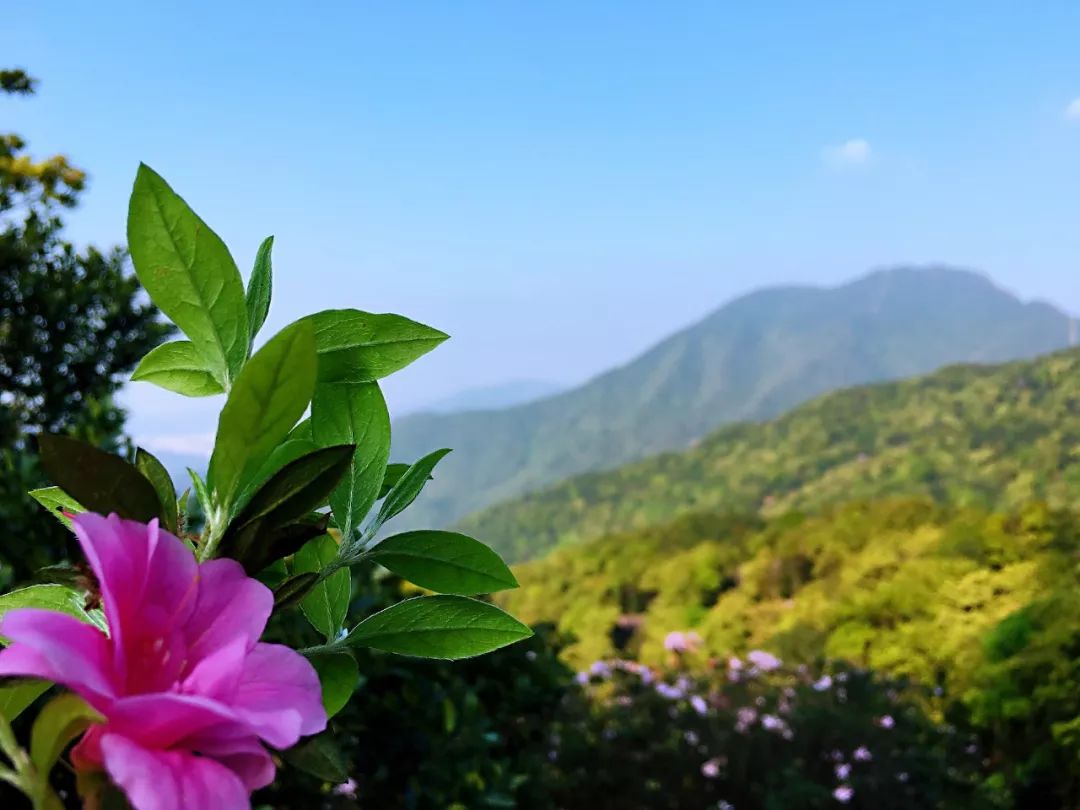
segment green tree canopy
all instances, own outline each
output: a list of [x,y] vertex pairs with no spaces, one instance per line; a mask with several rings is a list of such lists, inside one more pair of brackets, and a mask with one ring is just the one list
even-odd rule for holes
[[[61,155],[34,160],[20,135],[0,133],[0,518],[6,528],[0,541],[0,583],[25,578],[36,568],[62,558],[68,539],[65,530],[40,519],[40,508],[24,493],[42,482],[34,455],[33,438],[40,431],[66,432],[114,449],[120,442],[124,414],[111,397],[138,359],[172,330],[157,319],[157,311],[141,294],[137,280],[126,270],[126,254],[120,247],[104,251],[91,247],[80,250],[64,238],[61,212],[75,206],[86,185],[86,174]],[[0,92],[30,97],[37,82],[23,70],[0,70]]]

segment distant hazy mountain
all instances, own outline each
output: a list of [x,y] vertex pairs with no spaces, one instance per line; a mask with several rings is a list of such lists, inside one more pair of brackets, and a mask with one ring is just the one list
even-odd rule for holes
[[766,289],[735,299],[701,321],[669,337],[634,360],[566,392],[531,403],[495,411],[412,415],[394,425],[393,459],[408,462],[439,446],[454,448],[400,528],[447,525],[472,512],[578,473],[612,467],[656,452],[687,445],[725,423],[768,419],[828,390],[917,375],[957,361],[990,363],[1034,356],[1068,345],[1069,317],[1048,304],[1023,302],[976,273],[943,268],[879,270],[837,288],[785,287]]
[[500,409],[527,403],[552,395],[566,387],[549,381],[525,379],[509,381],[504,383],[465,390],[423,407],[417,412],[442,414],[466,411]]

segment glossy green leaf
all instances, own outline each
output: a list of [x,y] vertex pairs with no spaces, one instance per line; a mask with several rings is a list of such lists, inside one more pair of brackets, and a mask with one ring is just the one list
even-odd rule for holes
[[205,515],[209,515],[213,507],[212,499],[207,485],[204,479],[193,469],[189,467],[187,471],[191,480],[195,492],[196,498]]
[[277,611],[286,609],[300,602],[314,587],[319,578],[317,573],[311,571],[290,576],[274,588],[274,610]]
[[211,459],[208,480],[224,507],[230,507],[246,473],[251,474],[285,438],[303,414],[311,400],[315,381],[314,341],[310,324],[301,321],[279,332],[249,360],[236,380],[219,418],[214,451]]
[[172,533],[176,533],[178,523],[177,496],[174,484],[168,472],[159,460],[143,448],[138,448],[136,452],[135,466],[151,483],[157,493],[162,509],[162,521],[165,528]]
[[290,463],[318,450],[319,446],[309,439],[297,439],[287,438],[284,442],[276,447],[261,465],[251,474],[250,479],[244,486],[242,494],[237,498],[237,508],[242,509],[250,500],[253,494],[270,480],[273,476]]
[[92,724],[104,722],[105,718],[90,706],[80,697],[72,693],[64,693],[47,702],[34,721],[31,734],[30,756],[33,764],[42,777],[48,774],[68,745]]
[[139,168],[130,201],[127,227],[128,245],[138,278],[154,302],[189,338],[214,378],[226,388],[239,373],[248,354],[250,333],[242,279],[235,263],[224,243],[169,186],[157,173],[143,164]]
[[379,499],[385,497],[397,483],[408,469],[410,465],[403,463],[391,463],[387,465],[380,490]]
[[495,552],[475,539],[455,532],[427,530],[419,530],[391,536],[383,541],[368,554],[370,558],[399,576],[423,588],[441,593],[465,595],[484,594],[517,587],[518,583],[509,568]]
[[322,701],[328,717],[333,717],[347,704],[357,686],[359,674],[357,662],[350,654],[343,653],[312,656],[310,660],[318,675],[322,689]]
[[16,679],[10,680],[6,679],[0,687],[0,716],[9,723],[13,721],[27,708],[53,685],[51,682],[38,679]]
[[263,241],[258,249],[252,273],[249,279],[246,294],[246,301],[250,331],[250,335],[252,342],[266,320],[270,306],[272,291],[272,261],[271,256],[274,237],[270,236]]
[[272,561],[295,551],[303,544],[299,538],[310,539],[325,532],[328,516],[317,516],[319,529],[303,524],[289,531],[277,531],[289,524],[307,516],[325,503],[328,495],[349,468],[354,448],[349,444],[314,451],[287,464],[253,495],[238,517],[229,524],[222,541],[220,553],[241,562],[249,573],[257,572]]
[[[254,540],[250,542],[242,556],[237,558],[244,566],[249,575],[257,574],[271,564],[295,553],[309,541],[327,533],[329,514],[313,513],[311,516],[286,525],[268,529],[259,528],[254,534]],[[229,553],[222,556],[234,556]]]
[[385,498],[378,513],[377,524],[381,525],[404,510],[416,499],[431,476],[432,471],[441,459],[451,452],[449,449],[440,449],[422,458],[409,467]]
[[68,495],[59,487],[54,486],[32,490],[28,494],[33,498],[51,514],[68,528],[72,528],[71,520],[64,513],[77,514],[87,511],[84,507]]
[[287,441],[304,441],[313,442],[314,440],[310,418],[305,418],[292,429],[287,437]]
[[385,401],[377,384],[342,385],[321,383],[316,386],[312,407],[311,423],[314,440],[321,446],[346,443],[356,445],[350,469],[330,497],[331,509],[344,538],[348,539],[378,498],[390,450],[390,420]]
[[316,450],[291,461],[274,474],[255,494],[235,522],[240,526],[258,520],[264,520],[275,526],[282,525],[305,515],[322,504],[349,467],[355,449],[353,445],[337,445]]
[[191,341],[174,341],[157,346],[141,360],[132,375],[132,381],[144,381],[189,397],[203,397],[224,393],[222,385],[207,368],[206,361]]
[[138,469],[121,458],[86,443],[69,437],[41,434],[38,439],[42,467],[49,478],[65,492],[88,510],[102,514],[116,513],[123,518],[145,522],[161,515],[163,510],[156,491],[151,483]]
[[342,756],[328,732],[308,739],[295,746],[282,752],[283,759],[290,765],[327,782],[340,783],[348,779],[348,775],[345,769]]
[[316,344],[319,355],[319,382],[350,383],[364,383],[378,380],[401,369],[433,349],[449,337],[445,333],[398,315],[390,314],[374,314],[351,309],[321,311],[307,318],[315,325]]
[[447,595],[414,598],[400,602],[364,620],[348,634],[347,643],[358,646],[372,647],[390,652],[421,657],[453,660],[477,656],[531,636],[532,631],[507,613],[488,603],[464,597]]
[[[351,578],[348,568],[341,568],[315,585],[300,603],[301,610],[312,625],[329,640],[336,638],[344,622],[351,597]],[[320,572],[338,556],[338,545],[330,535],[324,535],[309,542],[294,555],[291,568],[293,574]]]

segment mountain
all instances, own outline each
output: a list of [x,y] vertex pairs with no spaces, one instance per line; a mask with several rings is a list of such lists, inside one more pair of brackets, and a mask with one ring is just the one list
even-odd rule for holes
[[494,385],[467,389],[425,406],[418,411],[426,414],[435,413],[443,414],[465,411],[487,410],[505,408],[522,404],[550,396],[566,387],[549,381],[526,379],[510,381]]
[[918,379],[853,388],[824,395],[771,422],[738,424],[718,430],[691,450],[663,454],[610,471],[582,475],[463,520],[461,529],[489,543],[512,560],[537,557],[549,549],[618,531],[631,530],[662,523],[684,513],[705,510],[732,510],[769,516],[796,509],[815,509],[845,500],[918,495],[946,503],[1006,508],[1037,498],[1061,506],[1080,503],[1080,349],[1070,349],[1042,358],[996,366],[958,365]]
[[678,332],[635,359],[580,386],[545,399],[496,411],[411,415],[395,423],[393,453],[396,461],[412,461],[438,447],[454,448],[400,528],[448,525],[472,512],[582,472],[605,469],[664,450],[686,446],[724,423],[771,418],[824,392],[853,385],[921,374],[955,362],[999,362],[1048,352],[1067,345],[1069,319],[1047,304],[1022,302],[976,273],[941,268],[883,270],[835,288],[785,287],[763,290],[734,300],[693,326]]

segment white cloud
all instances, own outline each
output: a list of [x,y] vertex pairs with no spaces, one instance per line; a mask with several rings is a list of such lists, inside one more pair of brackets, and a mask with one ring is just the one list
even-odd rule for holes
[[209,458],[213,449],[215,437],[215,432],[171,434],[137,436],[138,443],[152,452],[174,453]]
[[1064,116],[1067,120],[1076,121],[1080,121],[1080,96],[1072,100],[1066,107],[1064,111]]
[[870,145],[865,139],[855,138],[845,141],[844,143],[826,148],[823,153],[823,158],[828,165],[836,167],[848,167],[865,165],[869,162],[872,152]]

